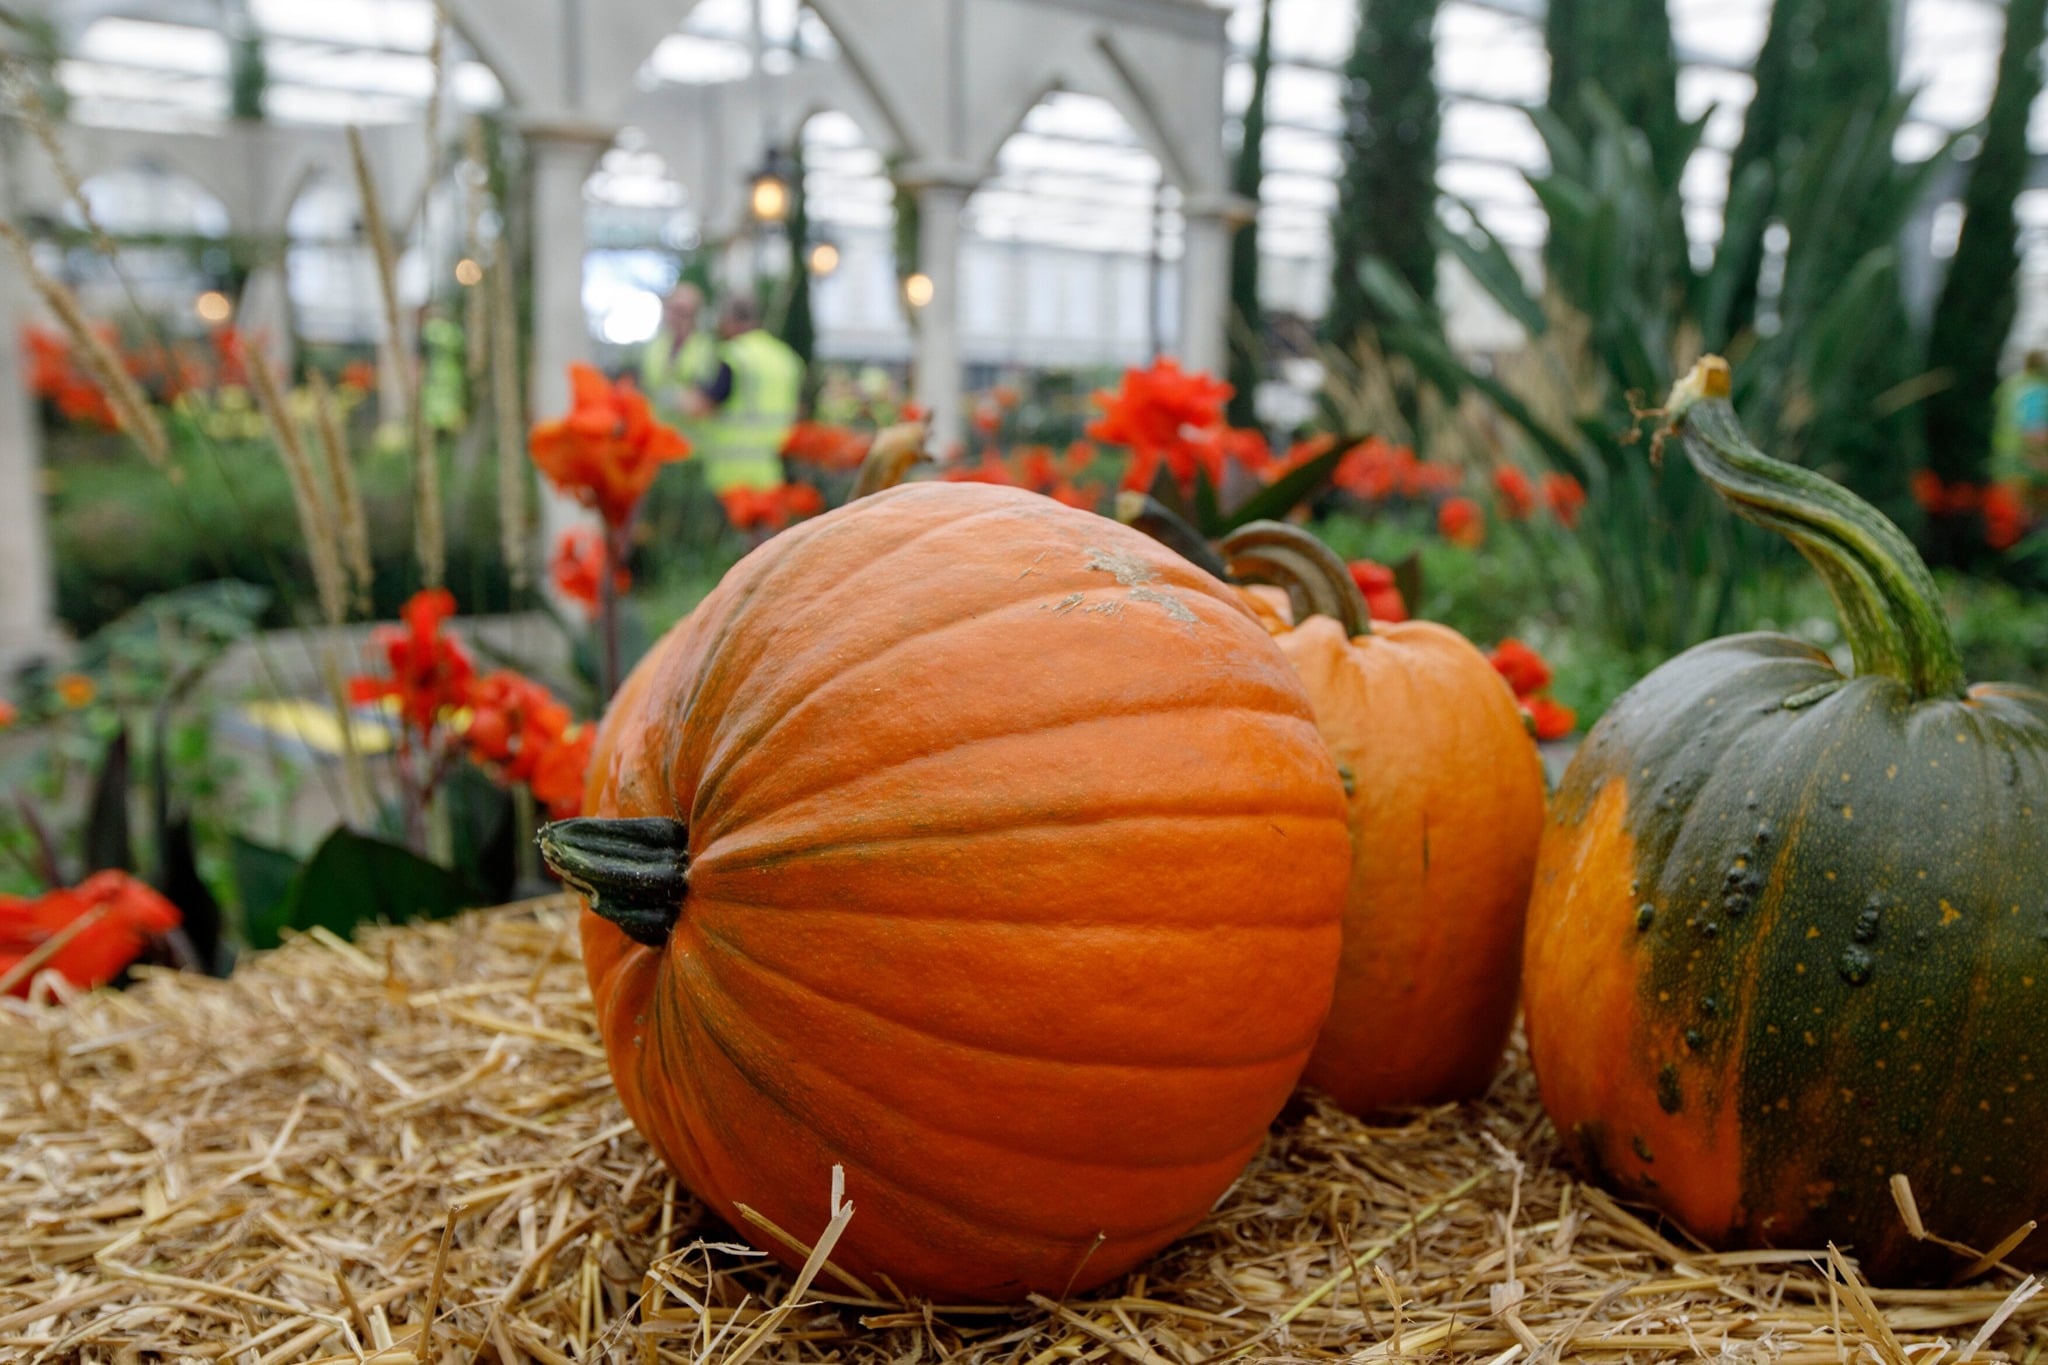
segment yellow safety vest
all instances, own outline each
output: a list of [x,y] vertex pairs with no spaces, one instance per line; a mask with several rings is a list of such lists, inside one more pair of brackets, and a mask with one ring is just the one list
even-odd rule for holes
[[668,331],[658,332],[642,350],[640,370],[641,387],[653,403],[661,420],[685,433],[695,447],[702,439],[697,423],[675,404],[672,395],[678,389],[697,389],[713,380],[719,359],[716,339],[703,328],[696,328],[678,346]]
[[733,374],[729,398],[699,425],[701,440],[695,455],[703,466],[707,485],[716,493],[739,487],[766,489],[784,481],[780,454],[798,417],[805,364],[791,348],[764,330],[755,329],[732,338],[718,352]]

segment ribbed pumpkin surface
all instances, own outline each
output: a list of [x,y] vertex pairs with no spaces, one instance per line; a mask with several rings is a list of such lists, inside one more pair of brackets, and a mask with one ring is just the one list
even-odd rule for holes
[[1277,637],[1312,699],[1327,744],[1352,777],[1350,811],[1356,848],[1333,1008],[1302,1079],[1353,1112],[1466,1098],[1483,1091],[1498,1069],[1517,1003],[1524,919],[1544,816],[1544,782],[1540,761],[1509,688],[1483,655],[1449,628],[1429,622],[1375,624],[1371,635],[1348,639],[1338,621],[1320,615]]
[[605,721],[591,775],[590,814],[671,817],[689,825],[690,888],[668,944],[648,949],[590,913],[582,924],[586,959],[617,1086],[632,1119],[688,1185],[759,1243],[742,1203],[808,1242],[826,1221],[830,1167],[842,1163],[856,1213],[834,1261],[944,1300],[1088,1288],[1124,1271],[1196,1222],[1242,1168],[1296,1081],[1329,1003],[1350,854],[1341,784],[1292,670],[1226,588],[1131,530],[1012,489],[926,483],[872,496],[779,536],[751,555],[634,671]]

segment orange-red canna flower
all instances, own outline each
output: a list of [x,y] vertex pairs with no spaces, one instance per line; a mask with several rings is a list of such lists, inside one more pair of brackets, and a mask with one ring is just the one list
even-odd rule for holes
[[[565,531],[558,541],[550,563],[551,579],[558,592],[593,614],[599,609],[603,568],[609,558],[606,537],[594,528],[582,527]],[[630,589],[632,578],[629,568],[622,564],[613,569],[614,593],[622,594]]]
[[345,364],[340,371],[338,382],[340,386],[367,393],[376,387],[377,378],[374,363],[364,359],[356,359]]
[[1484,543],[1486,531],[1484,516],[1478,504],[1468,497],[1458,496],[1447,499],[1438,509],[1438,531],[1447,541],[1466,548],[1475,548]]
[[0,699],[0,730],[5,730],[12,727],[18,719],[18,710],[14,704],[4,699]]
[[1405,622],[1409,619],[1408,610],[1392,569],[1373,561],[1360,559],[1349,563],[1350,574],[1365,598],[1372,620],[1391,623]]
[[1510,638],[1501,642],[1488,658],[1494,667],[1502,675],[1518,698],[1526,698],[1544,690],[1552,681],[1552,672],[1546,661],[1534,650],[1518,640]]
[[661,465],[687,457],[690,444],[677,432],[657,421],[646,398],[625,378],[614,384],[589,365],[571,365],[572,409],[565,417],[534,426],[529,445],[535,464],[557,488],[598,511],[610,527],[624,526],[645,494]]
[[2016,489],[2006,484],[1994,484],[1984,487],[1979,505],[1984,522],[1986,543],[1992,549],[2002,551],[2009,549],[2023,538],[2028,528],[2029,520],[2024,500]]
[[836,471],[858,468],[872,444],[872,436],[848,428],[822,422],[800,422],[793,426],[781,453],[790,460]]
[[542,754],[530,783],[536,801],[546,808],[552,818],[563,819],[577,815],[581,810],[586,775],[594,745],[596,725],[587,723],[578,726]]
[[377,628],[371,642],[383,651],[389,676],[356,676],[349,681],[349,695],[357,704],[396,698],[408,731],[424,740],[430,736],[443,713],[465,704],[475,669],[465,648],[457,640],[441,633],[441,623],[456,613],[455,599],[446,589],[436,588],[417,592],[402,608],[403,626]]
[[28,998],[32,981],[38,971],[53,971],[76,988],[91,989],[106,984],[140,955],[149,937],[178,928],[182,918],[176,907],[147,885],[121,871],[109,870],[96,873],[74,888],[51,891],[34,898],[0,895],[0,976],[9,975],[31,955],[68,930],[71,936],[41,966],[10,986],[11,995]]
[[529,784],[548,750],[560,743],[572,724],[571,712],[546,687],[514,671],[501,669],[474,681],[466,697],[469,716],[462,738],[472,760],[495,769],[505,780]]
[[1557,702],[1547,695],[1541,695],[1521,701],[1523,711],[1529,716],[1536,740],[1547,742],[1562,739],[1572,734],[1576,728],[1576,714],[1572,709]]
[[78,673],[64,673],[54,681],[54,689],[59,700],[65,707],[75,711],[91,704],[97,696],[97,685],[91,677]]
[[1118,390],[1097,392],[1094,400],[1104,413],[1085,432],[1092,440],[1124,446],[1132,454],[1122,486],[1141,491],[1150,487],[1162,463],[1185,490],[1192,490],[1198,470],[1208,470],[1213,482],[1220,477],[1223,453],[1217,442],[1224,404],[1233,392],[1231,385],[1201,372],[1183,372],[1175,360],[1163,357],[1147,369],[1128,369]]
[[765,490],[736,487],[718,495],[728,520],[734,528],[746,532],[762,529],[780,531],[796,521],[824,511],[824,499],[818,489],[808,484],[787,482]]
[[1494,486],[1500,497],[1502,514],[1510,520],[1524,520],[1533,513],[1536,503],[1535,487],[1526,473],[1514,465],[1503,465],[1494,472]]
[[1567,529],[1575,529],[1587,499],[1583,486],[1571,475],[1558,472],[1551,472],[1544,475],[1542,483],[1542,494],[1545,504],[1560,523]]

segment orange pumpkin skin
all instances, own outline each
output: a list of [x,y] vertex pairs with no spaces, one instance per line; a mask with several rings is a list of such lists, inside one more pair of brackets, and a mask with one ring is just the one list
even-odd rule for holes
[[1545,785],[1539,757],[1510,690],[1484,656],[1460,634],[1433,622],[1374,623],[1371,634],[1348,639],[1340,622],[1320,614],[1275,637],[1309,692],[1323,737],[1353,783],[1348,808],[1356,849],[1345,913],[1344,942],[1333,1007],[1302,1079],[1354,1113],[1465,1098],[1483,1091],[1497,1071],[1516,1007],[1524,923],[1544,821]]
[[999,1300],[1092,1287],[1126,1271],[1198,1221],[1241,1170],[1294,1085],[1329,1004],[1350,853],[1341,783],[1293,671],[1225,587],[1129,529],[1021,491],[969,484],[917,484],[874,495],[776,537],[752,554],[636,668],[604,720],[586,805],[594,816],[667,817],[688,824],[689,888],[664,946],[647,948],[592,912],[582,919],[585,959],[613,1074],[628,1115],[690,1188],[751,1237],[742,1203],[808,1242],[826,1222],[831,1167],[843,1164],[854,1216],[832,1259],[847,1270],[943,1300]]

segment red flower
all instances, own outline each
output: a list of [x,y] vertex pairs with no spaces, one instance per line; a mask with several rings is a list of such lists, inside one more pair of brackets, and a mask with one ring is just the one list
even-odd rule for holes
[[1581,512],[1586,502],[1586,494],[1582,485],[1572,475],[1556,472],[1544,474],[1542,485],[1542,494],[1545,504],[1560,523],[1567,529],[1575,529]]
[[12,727],[18,719],[18,710],[14,704],[4,699],[0,699],[0,730],[5,730]]
[[[119,870],[97,872],[75,888],[56,890],[34,898],[0,895],[0,975],[7,975],[52,939],[69,931],[72,936],[36,969],[54,971],[77,989],[91,989],[106,984],[141,954],[148,937],[178,928],[182,921],[178,909],[151,888]],[[27,999],[35,972],[12,984],[9,993]]]
[[830,470],[843,471],[857,468],[865,458],[872,443],[872,436],[847,428],[821,422],[800,422],[793,427],[781,453],[788,459]]
[[1557,702],[1546,695],[1526,699],[1521,703],[1524,713],[1531,718],[1535,739],[1546,742],[1562,739],[1572,734],[1576,728],[1576,714],[1572,709]]
[[505,780],[529,784],[549,750],[561,742],[573,723],[569,710],[544,686],[512,670],[499,670],[473,682],[467,700],[470,716],[462,737],[472,760],[493,767]]
[[1475,548],[1484,542],[1486,531],[1483,513],[1476,502],[1466,496],[1448,498],[1438,509],[1438,528],[1441,535],[1450,542],[1468,548]]
[[784,529],[794,521],[816,514],[824,509],[824,497],[814,486],[801,483],[784,483],[765,490],[736,487],[719,495],[730,525],[746,533],[762,527],[772,532]]
[[1494,472],[1494,485],[1501,498],[1503,515],[1510,520],[1524,520],[1534,511],[1536,497],[1534,486],[1526,473],[1513,465],[1503,465]]
[[1393,623],[1406,622],[1409,618],[1408,611],[1392,569],[1369,560],[1356,560],[1349,564],[1350,574],[1365,598],[1372,620]]
[[458,641],[441,633],[440,624],[456,612],[454,597],[445,589],[435,588],[416,593],[403,607],[404,626],[377,628],[371,641],[384,652],[389,677],[357,676],[348,683],[351,700],[360,703],[396,698],[408,730],[424,741],[430,737],[442,713],[465,703],[475,670],[466,650]]
[[367,360],[358,359],[349,362],[342,367],[338,381],[340,386],[367,393],[376,387],[376,370],[374,364]]
[[977,405],[972,415],[972,424],[977,433],[987,437],[993,437],[1000,429],[1002,417],[1001,410],[992,402]]
[[1493,666],[1506,680],[1518,698],[1530,697],[1548,687],[1552,679],[1551,669],[1538,653],[1518,640],[1509,639],[1501,642],[1488,658]]
[[986,452],[979,463],[974,465],[957,464],[949,466],[941,476],[942,481],[982,483],[1004,486],[1021,486],[1017,476],[995,452]]
[[595,724],[582,724],[546,750],[541,756],[529,784],[536,801],[546,808],[553,819],[564,819],[580,814],[586,775],[593,749],[596,730]]
[[1122,486],[1141,491],[1150,487],[1162,462],[1184,489],[1192,491],[1198,470],[1207,469],[1214,481],[1219,475],[1223,453],[1216,442],[1223,406],[1233,391],[1231,385],[1200,372],[1184,372],[1172,358],[1162,358],[1147,369],[1127,369],[1118,391],[1099,391],[1094,398],[1104,415],[1086,429],[1093,440],[1127,447],[1132,457]]
[[1909,483],[1911,495],[1924,512],[1931,516],[1940,516],[1945,510],[1944,486],[1941,477],[1931,469],[1921,468],[1912,473]]
[[1379,501],[1398,493],[1409,497],[1425,477],[1411,447],[1396,446],[1375,435],[1347,451],[1333,474],[1333,483],[1340,489],[1367,502]]
[[1014,409],[1020,403],[1020,394],[1018,389],[1013,385],[998,384],[991,391],[990,396],[997,408],[1004,410]]
[[2028,517],[2024,501],[2016,489],[2006,484],[1994,484],[1983,488],[1980,506],[1985,526],[1986,543],[1992,549],[2001,551],[2009,549],[2020,541],[2028,529]]
[[[594,528],[584,527],[564,531],[549,564],[552,582],[561,595],[594,613],[599,609],[603,569],[609,557],[605,536]],[[632,580],[630,570],[622,564],[612,570],[615,593],[622,594],[629,590]]]
[[661,465],[687,457],[690,444],[677,432],[655,420],[647,400],[624,378],[614,385],[592,366],[571,365],[572,409],[565,417],[534,426],[530,440],[531,454],[537,466],[557,488],[593,508],[614,528],[624,525],[651,484]]

